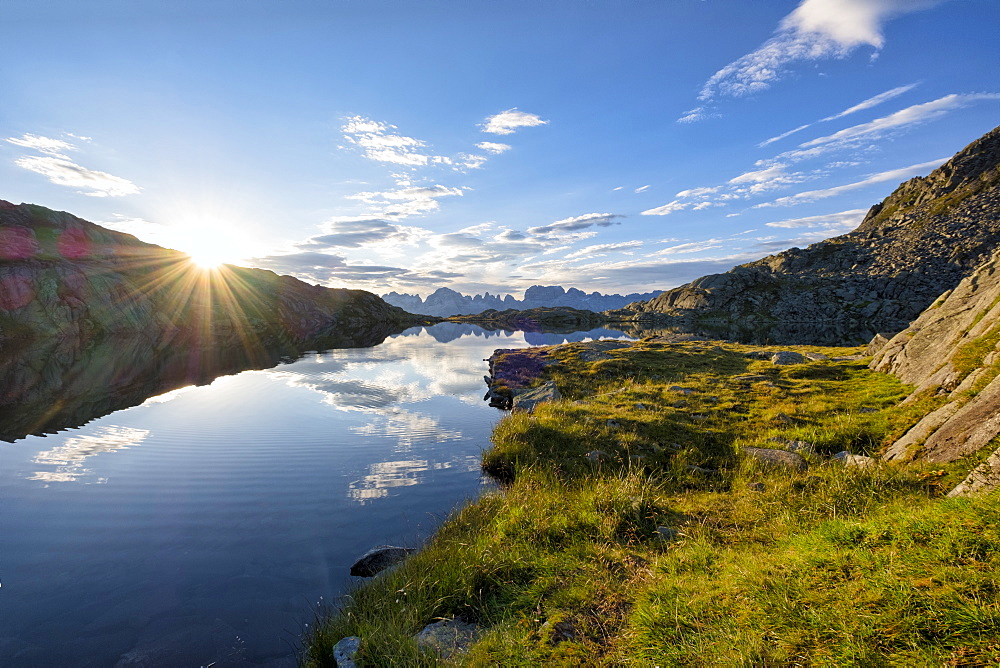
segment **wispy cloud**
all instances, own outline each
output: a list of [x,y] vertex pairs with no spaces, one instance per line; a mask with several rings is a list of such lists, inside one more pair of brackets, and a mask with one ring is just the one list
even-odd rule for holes
[[499,154],[509,150],[512,148],[509,144],[485,141],[476,144],[476,147],[489,153],[494,154]]
[[75,150],[75,146],[65,141],[27,133],[19,138],[10,137],[5,140],[9,143],[34,150],[45,154],[68,159],[65,155],[66,151]]
[[766,223],[768,227],[787,229],[810,228],[836,229],[842,231],[840,233],[849,231],[857,227],[867,213],[867,209],[853,209],[835,213],[804,217]]
[[512,134],[518,129],[524,127],[533,127],[548,124],[548,120],[543,120],[537,115],[520,111],[515,107],[486,118],[481,125],[482,130],[488,133],[504,135]]
[[461,196],[465,193],[462,188],[450,187],[438,184],[431,186],[412,186],[394,190],[361,192],[346,197],[372,205],[371,213],[375,216],[396,220],[419,214],[424,214],[438,210],[440,206],[437,200],[443,197]]
[[341,217],[329,220],[324,225],[325,233],[296,244],[300,248],[310,250],[325,248],[333,249],[340,248],[356,248],[381,244],[394,244],[413,245],[430,234],[421,228],[402,226],[383,219]]
[[701,252],[723,247],[722,240],[712,238],[708,240],[697,242],[692,242],[671,246],[657,251],[651,254],[651,257],[665,256]]
[[76,146],[63,140],[30,134],[26,134],[19,138],[10,137],[5,139],[8,143],[45,154],[41,156],[22,156],[14,161],[17,166],[42,175],[54,184],[82,189],[81,194],[97,197],[116,197],[139,193],[141,189],[129,180],[100,171],[92,170],[75,163],[62,152],[76,150]]
[[743,187],[736,190],[745,190],[747,194],[755,195],[792,184],[802,182],[808,178],[804,173],[786,171],[787,165],[780,163],[773,163],[761,169],[746,172],[729,180],[728,184]]
[[637,194],[641,193],[649,189],[651,185],[645,185],[635,189],[634,192]]
[[116,197],[138,193],[141,189],[130,181],[107,173],[86,168],[64,158],[54,157],[27,156],[14,161],[16,165],[44,176],[53,184],[86,189],[80,192],[88,196],[101,197]]
[[[836,114],[820,119],[819,123],[832,121],[854,113],[872,108],[901,95],[916,87],[919,83],[907,84],[909,85],[900,86],[871,97]],[[814,123],[808,123],[759,143],[757,147],[763,147],[814,126]]]
[[639,248],[644,245],[643,241],[636,240],[632,241],[591,245],[565,255],[564,259],[570,260],[572,259],[593,257],[609,251]]
[[756,145],[760,148],[762,148],[770,144],[781,140],[806,129],[812,126],[812,123],[802,125],[794,129],[768,139]]
[[894,16],[926,9],[939,3],[943,0],[803,0],[798,7],[781,21],[774,35],[756,50],[723,67],[707,80],[698,97],[702,105],[682,114],[679,122],[694,122],[710,115],[709,104],[720,97],[740,97],[761,92],[784,77],[794,63],[846,57],[859,47],[866,46],[881,49],[884,44],[883,25]]
[[421,151],[427,146],[426,142],[397,133],[397,126],[359,116],[355,116],[348,119],[341,129],[346,140],[362,148],[366,157],[374,161],[410,166],[424,166],[431,162],[432,156]]
[[914,83],[897,87],[874,96],[867,99],[834,115],[823,118],[820,122],[826,122],[838,119],[848,115],[872,108],[907,92],[916,87],[919,83]]
[[948,158],[941,158],[936,160],[878,173],[860,181],[830,188],[803,192],[793,195],[779,198],[771,202],[758,204],[753,208],[787,206],[816,201],[868,186],[873,184],[905,179],[921,174],[928,169],[937,167]]
[[553,234],[558,234],[578,231],[594,227],[607,227],[620,224],[621,215],[606,213],[590,213],[557,221],[548,225],[529,228],[527,232],[534,235]]
[[1000,100],[1000,93],[975,93],[973,94],[951,94],[929,102],[910,106],[894,113],[868,122],[844,129],[830,135],[814,139],[800,144],[801,149],[827,145],[839,145],[862,139],[870,139],[881,135],[888,131],[925,122],[944,115],[951,111],[982,100]]
[[664,205],[642,211],[640,215],[648,216],[653,215],[663,216],[692,207],[693,202],[686,202],[676,199]]

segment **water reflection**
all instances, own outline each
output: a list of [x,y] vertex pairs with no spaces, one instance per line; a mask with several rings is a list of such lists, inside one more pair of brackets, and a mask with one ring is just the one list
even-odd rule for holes
[[[496,349],[529,345],[523,334],[460,325],[439,330],[415,327],[376,346],[311,352],[291,362],[278,350],[268,361],[272,366],[218,378],[213,373],[236,373],[241,363],[203,365],[210,357],[225,362],[224,352],[159,351],[126,341],[89,345],[40,343],[21,356],[0,351],[0,375],[11,382],[0,387],[0,433],[18,442],[0,447],[0,489],[5,503],[0,522],[3,545],[3,627],[0,631],[0,665],[247,665],[294,666],[295,635],[310,618],[310,602],[335,599],[349,588],[348,567],[359,554],[379,543],[420,544],[451,510],[483,489],[478,460],[500,413],[480,402],[486,358]],[[53,437],[24,435],[84,425]]]
[[0,440],[11,442],[31,434],[40,435],[80,426],[97,417],[140,404],[147,400],[188,386],[208,384],[217,377],[252,369],[265,369],[299,358],[301,350],[376,345],[390,335],[391,331],[357,330],[351,335],[345,334],[311,341],[299,348],[283,344],[267,349],[255,348],[249,351],[240,346],[202,348],[157,346],[143,339],[123,337],[109,337],[84,341],[75,338],[55,339],[47,338],[17,345],[6,343],[0,349]]
[[[34,472],[28,479],[49,482],[66,482],[75,481],[90,471],[83,466],[87,459],[96,455],[126,449],[140,444],[149,434],[150,430],[116,426],[107,426],[90,435],[68,438],[62,446],[38,453],[32,461],[36,464],[55,467],[55,470]],[[104,482],[103,478],[96,482]]]

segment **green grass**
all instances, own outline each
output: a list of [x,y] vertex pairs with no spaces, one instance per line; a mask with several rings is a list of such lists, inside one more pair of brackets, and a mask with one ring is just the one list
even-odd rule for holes
[[[483,464],[508,482],[455,514],[418,555],[353,591],[336,613],[321,620],[306,643],[305,665],[333,665],[330,648],[344,635],[362,636],[361,665],[437,665],[440,659],[420,651],[411,637],[430,621],[456,616],[478,623],[484,632],[468,653],[453,661],[466,665],[994,665],[1000,658],[1000,615],[996,582],[1000,537],[994,521],[1000,506],[997,494],[972,500],[941,500],[960,475],[958,467],[886,466],[850,470],[827,461],[825,455],[845,449],[869,454],[902,433],[938,400],[928,395],[898,406],[909,390],[889,376],[868,371],[863,360],[780,366],[746,356],[753,347],[706,343],[665,344],[647,340],[588,363],[585,345],[570,344],[549,351],[560,362],[545,368],[543,379],[555,380],[565,398],[501,420]],[[774,439],[807,440],[817,447],[807,472],[768,471],[739,456],[743,447],[780,447]],[[858,350],[810,349],[835,356]],[[596,449],[605,453],[597,462],[585,456]]]

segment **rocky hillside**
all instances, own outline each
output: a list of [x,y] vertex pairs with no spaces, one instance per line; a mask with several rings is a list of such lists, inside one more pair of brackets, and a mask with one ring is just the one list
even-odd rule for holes
[[383,295],[383,299],[410,312],[442,317],[476,314],[492,309],[500,311],[512,309],[523,310],[538,308],[565,307],[596,312],[621,308],[632,302],[651,299],[660,294],[660,291],[622,295],[618,294],[586,293],[572,286],[567,290],[560,286],[544,286],[536,285],[526,289],[523,301],[510,295],[490,294],[465,295],[449,288],[440,288],[423,300],[419,295],[403,294],[393,292]]
[[908,180],[881,203],[872,207],[857,230],[801,249],[795,248],[735,268],[726,273],[710,275],[664,293],[647,302],[627,307],[639,319],[654,319],[665,315],[704,319],[715,318],[738,321],[792,321],[805,322],[865,320],[879,329],[899,329],[898,323],[913,320],[941,293],[954,287],[977,266],[989,259],[1000,243],[1000,127],[978,139],[927,176]]
[[240,344],[249,347],[281,342],[301,342],[344,335],[381,323],[398,329],[421,320],[365,291],[323,288],[265,270],[226,266],[211,272],[200,270],[182,253],[139,241],[131,235],[115,232],[63,212],[27,204],[16,205],[0,200],[0,343],[49,336],[90,339],[107,335],[126,335],[147,340],[152,345]]
[[[870,364],[873,369],[891,373],[916,387],[906,402],[921,402],[929,407],[927,414],[901,438],[887,448],[883,458],[890,461],[926,460],[933,462],[951,462],[967,456],[974,462],[1000,445],[1000,291],[1000,258],[1000,253],[937,300],[906,329],[884,344]],[[958,494],[1000,484],[1000,452],[998,448],[953,494]]]

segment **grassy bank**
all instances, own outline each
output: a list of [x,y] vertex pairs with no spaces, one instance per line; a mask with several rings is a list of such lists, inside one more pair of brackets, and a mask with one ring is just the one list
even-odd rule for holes
[[[871,453],[907,429],[935,400],[897,405],[908,392],[892,377],[870,372],[858,358],[779,366],[746,354],[763,349],[728,344],[642,342],[632,347],[597,353],[583,343],[552,348],[544,377],[555,381],[565,398],[504,419],[498,426],[483,465],[508,483],[452,516],[420,554],[354,591],[337,614],[316,627],[304,654],[307,665],[333,665],[331,648],[340,638],[355,634],[364,640],[357,660],[369,665],[436,665],[437,657],[420,651],[411,637],[430,621],[457,616],[481,625],[480,639],[454,663],[480,665],[991,665],[1000,662],[1000,606],[997,602],[998,495],[968,500],[939,498],[966,473],[968,466],[847,468],[828,459],[833,452]],[[783,448],[798,440],[813,444],[808,471],[766,470],[740,454],[745,447]],[[844,357],[859,350],[794,348]]]

